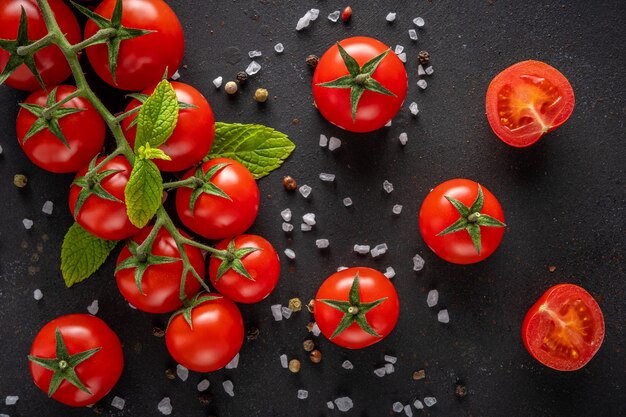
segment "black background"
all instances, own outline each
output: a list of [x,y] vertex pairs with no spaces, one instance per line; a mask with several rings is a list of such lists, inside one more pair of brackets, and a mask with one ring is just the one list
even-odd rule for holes
[[[168,319],[131,310],[119,294],[113,278],[114,259],[110,259],[92,278],[68,291],[58,270],[62,235],[72,222],[66,203],[71,175],[54,175],[36,168],[20,150],[13,132],[18,103],[27,94],[0,87],[1,182],[0,261],[0,396],[20,395],[17,406],[0,405],[0,412],[15,416],[93,416],[89,409],[71,409],[46,398],[30,380],[26,356],[38,328],[58,315],[81,312],[96,298],[100,304],[100,316],[117,332],[124,344],[126,367],[118,384],[102,402],[105,416],[158,416],[157,403],[165,396],[171,397],[175,416],[316,416],[341,414],[327,411],[326,401],[348,394],[356,405],[349,415],[388,416],[395,400],[405,404],[432,394],[439,402],[432,408],[414,414],[449,416],[626,416],[624,225],[624,119],[626,115],[624,56],[626,3],[622,1],[362,1],[351,3],[355,13],[350,24],[332,23],[325,16],[344,5],[330,1],[169,1],[185,29],[186,51],[181,77],[206,95],[220,121],[266,124],[288,134],[298,148],[281,169],[258,183],[263,196],[259,217],[251,231],[267,237],[280,251],[283,271],[277,290],[264,302],[241,308],[247,326],[261,329],[258,340],[244,342],[239,368],[206,375],[192,373],[187,382],[166,380],[163,370],[174,365],[162,340],[151,336],[152,325],[164,325]],[[310,53],[322,54],[333,42],[352,35],[371,35],[392,46],[399,43],[407,47],[410,85],[407,102],[390,127],[368,135],[349,134],[330,125],[311,107],[310,72],[303,59]],[[301,347],[311,315],[304,311],[285,321],[273,322],[269,306],[296,296],[308,302],[320,283],[339,266],[395,267],[402,314],[394,332],[379,344],[359,352],[342,349],[321,338],[315,339],[324,356],[321,365],[310,364]],[[514,149],[503,144],[491,132],[484,113],[484,96],[489,80],[505,67],[525,59],[541,59],[567,75],[576,93],[576,109],[567,123],[529,149]],[[501,201],[508,226],[502,245],[492,257],[478,265],[462,267],[443,262],[426,247],[417,230],[417,212],[427,192],[442,181],[457,177],[471,178],[487,186]],[[545,368],[529,356],[521,343],[520,328],[525,312],[548,287],[561,282],[579,283],[597,298],[606,319],[606,338],[596,357],[582,370],[566,374]],[[227,81],[249,64],[248,50],[262,49],[262,70],[233,98],[214,88],[210,80],[220,75]],[[304,212],[315,212],[319,223],[311,233],[294,232],[290,238],[281,231],[280,210],[291,207],[297,229]],[[435,72],[426,91],[417,89],[416,53],[422,49],[430,51]],[[354,243],[389,243],[389,253],[375,260],[352,253]],[[286,174],[314,187],[310,200],[283,191],[281,179]],[[372,371],[383,364],[384,353],[399,356],[395,374],[377,378]],[[122,110],[126,102],[90,76],[113,112]],[[312,6],[321,9],[320,19],[301,32],[294,31],[298,19]],[[196,383],[207,376],[214,401],[206,408],[197,399]],[[343,146],[333,153],[318,147],[319,133],[343,138]],[[297,376],[280,367],[279,354],[302,359],[302,370]],[[418,42],[409,41],[407,33],[417,15],[427,20]],[[256,87],[269,88],[272,99],[261,107],[251,99]],[[439,308],[428,309],[424,298],[431,287],[440,290]],[[462,401],[453,396],[456,379],[466,382],[470,394]],[[14,173],[25,173],[31,181],[22,191],[11,184]],[[413,273],[411,258],[418,252],[427,260],[423,272]],[[242,58],[236,64],[226,62],[227,48],[239,48]],[[234,381],[236,396],[230,399],[220,385],[225,378]],[[437,322],[436,311],[446,307],[452,319],[447,326]],[[114,394],[127,400],[123,412],[109,406]],[[321,253],[315,246],[315,238],[330,238],[330,249]],[[40,208],[47,199],[55,203],[53,216],[45,216]],[[319,172],[336,173],[335,184],[321,183]],[[421,112],[415,119],[407,112],[410,101],[417,101]],[[294,248],[298,259],[290,263],[281,252],[287,247]],[[427,379],[412,382],[411,371],[424,368]],[[396,137],[407,131],[410,143],[401,148]],[[298,389],[309,389],[309,399],[302,401],[295,397]],[[381,188],[387,178],[396,190],[389,196]],[[389,10],[399,13],[395,24],[384,19]],[[400,217],[390,213],[395,203],[405,206]],[[347,210],[340,201],[350,195],[355,206]],[[340,367],[346,357],[356,368],[348,372]],[[20,222],[25,217],[35,220],[28,232]],[[272,50],[278,41],[286,46],[282,56]],[[38,287],[45,293],[37,303],[31,293]]]

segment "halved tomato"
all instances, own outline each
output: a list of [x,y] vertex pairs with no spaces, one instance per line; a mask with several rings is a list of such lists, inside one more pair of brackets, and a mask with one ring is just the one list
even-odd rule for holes
[[581,368],[589,362],[599,349],[603,341],[605,332],[604,319],[599,306],[595,300],[585,289],[573,284],[560,284],[550,288],[546,292],[528,312],[522,325],[522,338],[529,353],[542,364],[554,369],[564,371],[573,371]]
[[571,85],[565,76],[555,68],[542,62],[529,60],[512,65],[497,75],[490,84],[486,96],[486,111],[490,126],[496,135],[504,142],[512,146],[519,147],[530,146],[546,133],[555,129],[566,121],[573,111],[575,100],[574,93]]

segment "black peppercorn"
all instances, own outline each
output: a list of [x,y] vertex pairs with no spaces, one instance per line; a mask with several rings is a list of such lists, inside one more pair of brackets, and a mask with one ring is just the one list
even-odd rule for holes
[[428,52],[426,51],[420,51],[418,55],[418,58],[421,65],[428,65],[430,61],[430,56]]
[[316,55],[312,54],[307,56],[306,61],[307,65],[312,68],[316,68],[317,64],[318,66],[319,59]]
[[241,84],[243,84],[247,81],[248,77],[248,75],[245,71],[241,71],[237,73],[236,78],[237,82]]

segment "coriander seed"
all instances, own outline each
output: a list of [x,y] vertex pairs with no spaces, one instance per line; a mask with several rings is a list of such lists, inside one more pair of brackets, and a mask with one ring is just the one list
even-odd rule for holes
[[14,176],[14,180],[13,182],[15,186],[19,188],[23,188],[27,185],[28,181],[27,177],[25,175],[21,174],[17,174]]
[[233,81],[230,81],[226,83],[224,89],[226,93],[231,95],[236,93],[238,89],[237,83]]
[[167,379],[173,380],[176,379],[176,375],[174,370],[171,368],[167,368],[165,371],[165,375]]
[[298,312],[302,310],[302,303],[300,299],[296,297],[289,300],[288,307],[294,312]]
[[293,373],[297,373],[300,371],[301,365],[300,361],[296,359],[292,359],[289,363],[288,365],[288,369]]
[[152,335],[159,338],[164,337],[165,333],[165,331],[161,328],[157,326],[154,326],[152,330]]
[[262,103],[266,102],[269,94],[267,89],[263,88],[259,88],[255,91],[254,98],[256,102]]
[[322,359],[322,352],[316,349],[311,352],[309,356],[311,362],[316,363],[320,363]]
[[314,313],[314,309],[315,303],[314,299],[311,299],[307,305],[307,307],[308,311],[312,314]]
[[315,342],[314,344],[313,340],[308,339],[303,342],[303,347],[305,351],[309,352],[313,351],[315,347]]

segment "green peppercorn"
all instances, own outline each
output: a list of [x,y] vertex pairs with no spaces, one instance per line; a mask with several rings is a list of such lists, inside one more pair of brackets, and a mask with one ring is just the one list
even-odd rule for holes
[[23,188],[27,185],[28,181],[28,179],[25,175],[21,174],[16,174],[14,177],[14,185],[19,188]]

